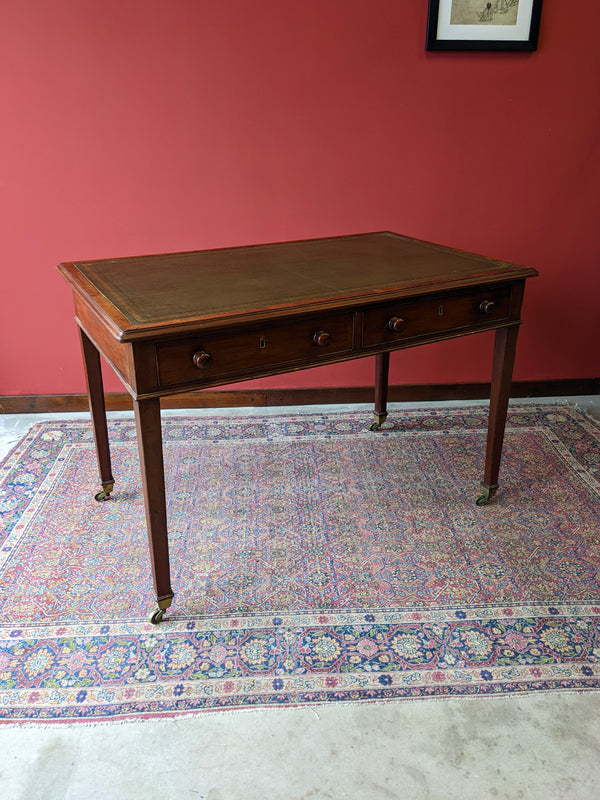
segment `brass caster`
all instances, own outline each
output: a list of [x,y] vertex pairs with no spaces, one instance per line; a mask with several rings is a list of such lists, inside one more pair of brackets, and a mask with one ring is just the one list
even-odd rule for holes
[[173,593],[165,596],[160,596],[157,600],[157,605],[150,617],[150,622],[155,625],[161,622],[165,614],[166,609],[170,607],[173,599]]
[[166,609],[157,608],[150,617],[150,622],[155,625],[160,623],[164,616]]
[[370,431],[375,432],[381,428],[387,417],[387,413],[375,413],[374,414],[376,421],[372,423],[369,429]]
[[97,493],[94,497],[97,502],[101,502],[109,499],[112,491],[114,487],[114,482],[115,481],[103,484],[103,487],[101,491]]
[[481,507],[489,504],[491,500],[494,496],[498,487],[498,484],[490,485],[485,484],[481,484],[483,492],[476,499],[476,505]]

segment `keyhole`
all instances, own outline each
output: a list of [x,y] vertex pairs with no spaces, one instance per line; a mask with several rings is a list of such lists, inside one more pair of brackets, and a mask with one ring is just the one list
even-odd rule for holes
[[265,349],[266,345],[266,338],[264,337],[260,337],[259,341],[259,345],[260,349]]
[[441,304],[438,308],[438,315],[441,316],[444,314],[444,306],[442,305]]

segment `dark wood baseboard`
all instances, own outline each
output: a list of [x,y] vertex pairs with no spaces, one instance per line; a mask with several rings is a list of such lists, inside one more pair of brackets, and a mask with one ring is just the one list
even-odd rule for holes
[[[163,408],[203,408],[288,406],[316,404],[372,403],[374,396],[374,387],[316,387],[314,388],[290,389],[231,390],[191,392],[163,398],[161,404]],[[486,399],[490,393],[490,383],[464,383],[458,384],[398,385],[389,387],[389,402],[415,402]],[[0,413],[44,413],[88,411],[87,396],[82,394],[72,395],[42,395],[0,396]],[[600,394],[600,378],[539,381],[517,381],[512,384],[511,398],[533,397],[552,397]],[[126,393],[106,394],[106,406],[109,411],[128,410],[132,408],[131,397]]]

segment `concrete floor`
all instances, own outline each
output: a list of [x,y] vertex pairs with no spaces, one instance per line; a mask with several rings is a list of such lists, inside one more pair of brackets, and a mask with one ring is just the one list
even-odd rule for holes
[[[378,800],[474,799],[587,800],[600,796],[600,693],[531,695],[519,697],[408,701],[389,704],[317,706],[309,708],[214,712],[194,717],[123,724],[32,726],[0,725],[0,796],[4,800],[98,800],[106,798],[156,800]],[[34,421],[61,416],[0,416],[0,458]],[[600,419],[600,396],[567,399]],[[178,413],[281,413],[292,409],[233,409],[229,411],[173,412]]]

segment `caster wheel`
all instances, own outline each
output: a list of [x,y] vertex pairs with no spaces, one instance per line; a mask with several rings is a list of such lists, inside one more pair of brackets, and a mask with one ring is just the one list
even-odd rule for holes
[[370,431],[374,432],[379,430],[381,426],[381,424],[377,422],[373,422],[375,423],[372,423],[369,429]]
[[155,625],[160,623],[163,618],[165,613],[165,609],[156,609],[152,614],[150,618],[150,622]]
[[109,493],[104,490],[103,490],[94,495],[94,499],[98,502],[102,502],[106,500],[110,499],[110,493]]
[[489,498],[485,495],[481,495],[476,498],[476,505],[482,507],[480,506],[485,506],[489,504]]

